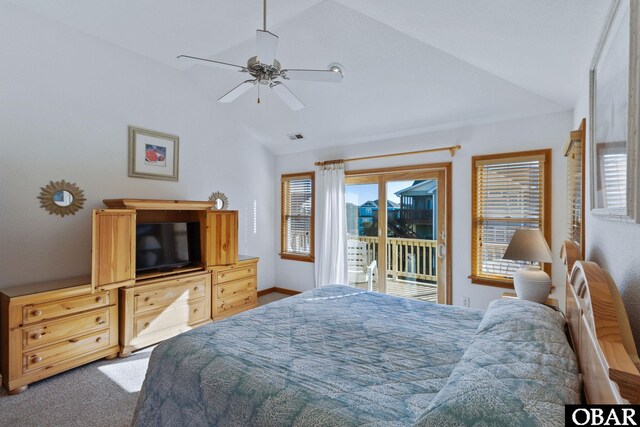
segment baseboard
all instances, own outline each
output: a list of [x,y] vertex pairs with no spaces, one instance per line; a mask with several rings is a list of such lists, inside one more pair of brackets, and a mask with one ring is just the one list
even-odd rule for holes
[[293,290],[277,287],[273,287],[268,289],[260,290],[257,292],[257,296],[260,297],[274,292],[283,294],[288,295],[296,295],[301,293],[301,292]]

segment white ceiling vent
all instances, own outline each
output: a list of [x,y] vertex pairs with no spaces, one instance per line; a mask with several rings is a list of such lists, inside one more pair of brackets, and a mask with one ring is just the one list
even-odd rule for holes
[[288,135],[288,138],[293,141],[298,140],[304,139],[304,135],[301,133],[294,133]]

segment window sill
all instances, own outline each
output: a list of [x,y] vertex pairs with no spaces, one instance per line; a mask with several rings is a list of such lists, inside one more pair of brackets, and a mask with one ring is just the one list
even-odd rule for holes
[[467,278],[471,279],[472,284],[474,284],[486,286],[490,286],[508,289],[514,289],[513,280],[511,279],[504,279],[504,280],[489,278],[471,275]]
[[281,253],[280,256],[281,259],[286,260],[298,261],[305,262],[314,263],[314,257],[310,256],[297,255],[284,253]]

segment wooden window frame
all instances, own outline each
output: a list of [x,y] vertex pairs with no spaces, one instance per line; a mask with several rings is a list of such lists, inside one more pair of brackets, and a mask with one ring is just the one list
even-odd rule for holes
[[[492,286],[503,288],[513,289],[513,279],[499,279],[476,274],[477,272],[477,249],[476,245],[478,228],[478,220],[475,214],[475,209],[477,202],[478,192],[477,177],[477,170],[476,163],[479,161],[488,161],[525,158],[540,156],[544,156],[543,189],[542,228],[542,232],[548,244],[551,248],[552,236],[551,196],[552,182],[552,149],[545,149],[515,152],[473,156],[471,160],[472,172],[471,195],[472,199],[471,203],[471,225],[472,229],[471,236],[471,254],[472,272],[469,276],[472,284]],[[543,265],[544,271],[551,276],[551,264],[547,263]]]
[[[581,258],[585,260],[585,191],[586,171],[585,167],[586,157],[586,119],[582,119],[581,124],[578,130],[571,131],[570,135],[570,139],[564,151],[564,156],[568,157],[573,147],[573,142],[580,142],[580,152],[581,160],[580,167],[581,175],[580,192],[581,202],[580,213],[581,217],[580,232],[580,248]],[[571,227],[575,226],[571,213],[574,208],[571,198],[570,189],[567,187],[567,198],[566,202],[568,226]],[[567,159],[567,185],[572,178],[569,175],[569,163],[572,159]],[[573,234],[569,229],[566,237],[572,240]]]
[[[285,174],[281,174],[281,191],[280,195],[281,203],[281,219],[280,223],[281,229],[280,237],[281,241],[280,250],[280,258],[284,260],[290,260],[314,263],[315,259],[314,255],[315,235],[315,172],[311,171],[312,172],[305,172]],[[304,179],[309,178],[311,181],[311,204],[310,231],[310,248],[309,255],[303,255],[288,253],[286,252],[287,232],[286,222],[284,188],[285,182],[296,178],[299,179]]]

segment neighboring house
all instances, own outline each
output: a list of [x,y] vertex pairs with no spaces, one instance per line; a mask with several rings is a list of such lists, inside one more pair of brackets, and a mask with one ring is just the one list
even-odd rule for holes
[[[359,206],[358,225],[358,234],[362,236],[373,235],[377,235],[377,231],[374,230],[377,228],[378,210],[378,199],[373,201],[368,201]],[[391,201],[387,201],[387,210],[388,214],[392,215],[399,210],[399,205],[396,203]]]
[[403,232],[406,234],[414,234],[416,238],[431,240],[435,239],[434,232],[437,222],[437,182],[433,180],[423,180],[419,181],[414,181],[412,185],[395,193],[400,199],[400,209],[395,212],[395,216],[389,215],[390,226],[394,220],[397,224],[398,232]]
[[[392,201],[387,201],[387,207],[388,235],[392,237],[414,238],[434,240],[433,232],[437,220],[436,216],[437,192],[437,182],[432,180],[425,181],[414,181],[412,185],[395,193],[400,199],[400,204]],[[358,217],[358,234],[362,236],[377,236],[378,210],[378,200],[370,200],[359,206]]]

